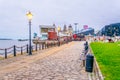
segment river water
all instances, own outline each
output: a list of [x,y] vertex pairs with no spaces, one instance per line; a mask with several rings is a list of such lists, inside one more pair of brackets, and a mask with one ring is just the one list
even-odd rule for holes
[[14,45],[21,47],[19,46],[23,46],[29,43],[27,42],[29,41],[24,41],[12,40],[0,40],[0,46],[1,50],[3,48],[8,48]]
[[[3,49],[11,47],[14,45],[18,46],[19,47],[23,46],[29,43],[28,41],[24,41],[12,40],[0,40],[0,49]],[[5,51],[4,50],[0,50],[0,54],[3,54]],[[32,44],[33,44],[33,43],[32,42]]]

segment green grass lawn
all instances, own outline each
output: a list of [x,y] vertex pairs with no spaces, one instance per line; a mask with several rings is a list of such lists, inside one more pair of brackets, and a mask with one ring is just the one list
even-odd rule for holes
[[120,42],[112,43],[106,43],[94,42],[90,44],[91,47],[96,58],[98,63],[103,75],[105,78],[105,80],[120,80]]

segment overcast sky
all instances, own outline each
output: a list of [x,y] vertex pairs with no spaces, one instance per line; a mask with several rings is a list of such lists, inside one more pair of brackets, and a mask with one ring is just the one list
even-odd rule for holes
[[0,38],[28,38],[28,30],[29,30],[27,17],[26,16],[27,11],[29,11],[29,10],[33,13],[32,28],[32,34],[35,32],[39,34],[37,35],[40,35],[39,30],[39,25],[51,25],[54,23],[58,26],[64,27],[62,26],[65,24],[67,25],[72,24],[73,28],[75,22],[79,23],[78,27],[81,29],[83,28],[83,25],[87,25],[90,27],[95,28],[95,30],[99,30],[100,29],[105,25],[113,23],[117,23],[120,22],[120,0],[0,0]]

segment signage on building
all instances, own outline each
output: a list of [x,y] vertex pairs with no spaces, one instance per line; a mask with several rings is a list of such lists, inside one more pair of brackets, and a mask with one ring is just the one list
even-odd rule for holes
[[88,25],[84,25],[83,27],[84,29],[88,29]]

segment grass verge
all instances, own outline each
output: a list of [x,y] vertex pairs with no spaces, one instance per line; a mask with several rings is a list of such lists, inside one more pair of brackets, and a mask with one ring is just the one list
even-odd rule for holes
[[120,42],[112,43],[106,43],[94,42],[90,44],[91,47],[98,63],[103,75],[105,78],[105,80],[120,80]]

